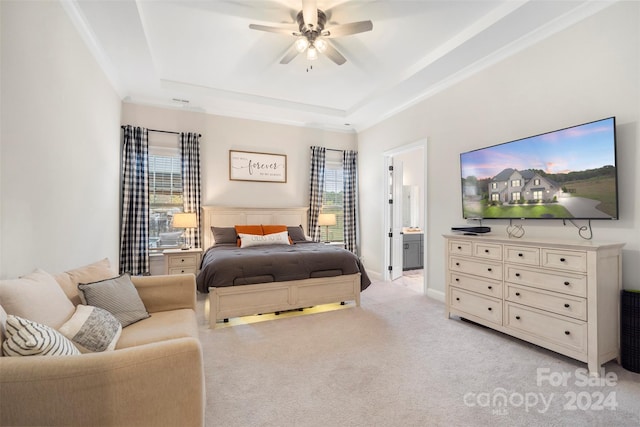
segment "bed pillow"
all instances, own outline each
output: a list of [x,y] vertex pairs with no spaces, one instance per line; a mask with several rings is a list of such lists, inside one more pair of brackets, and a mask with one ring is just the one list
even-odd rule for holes
[[123,328],[131,324],[150,317],[139,295],[128,274],[124,274],[118,277],[97,282],[77,285],[84,304],[102,308],[109,312],[120,321]]
[[297,242],[302,242],[307,241],[302,225],[298,225],[300,226],[291,227],[287,227],[288,232],[291,239],[294,243]]
[[105,310],[97,307],[82,305],[78,305],[74,314],[65,324],[60,327],[58,331],[73,342],[82,353],[95,352],[110,351],[114,350],[122,331],[122,325],[112,314]]
[[2,344],[2,352],[4,356],[33,356],[37,355],[48,356],[71,355],[79,355],[80,353],[73,343],[57,331],[45,325],[22,318],[18,316],[8,315],[6,325],[6,339]]
[[254,246],[271,245],[290,245],[289,241],[288,232],[284,231],[279,233],[274,233],[267,235],[260,235],[248,234],[240,233],[241,248],[245,248]]
[[241,245],[241,240],[239,236],[241,233],[244,234],[260,236],[264,234],[262,229],[262,225],[237,225],[234,227],[238,236],[237,241],[237,246],[240,247]]
[[214,245],[225,244],[237,244],[237,233],[235,227],[218,227],[212,226],[211,228],[214,239]]

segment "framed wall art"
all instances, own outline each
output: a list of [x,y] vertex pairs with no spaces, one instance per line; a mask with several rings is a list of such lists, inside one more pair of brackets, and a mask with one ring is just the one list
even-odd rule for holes
[[229,180],[247,181],[270,182],[287,183],[287,159],[286,155],[243,151],[229,150]]

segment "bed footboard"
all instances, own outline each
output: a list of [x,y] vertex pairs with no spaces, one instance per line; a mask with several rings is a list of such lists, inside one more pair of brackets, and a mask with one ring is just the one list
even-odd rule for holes
[[360,273],[348,275],[281,282],[274,282],[249,285],[209,288],[210,307],[209,314],[209,324],[212,329],[217,321],[228,318],[297,309],[316,305],[347,301],[355,301],[356,306],[360,306]]

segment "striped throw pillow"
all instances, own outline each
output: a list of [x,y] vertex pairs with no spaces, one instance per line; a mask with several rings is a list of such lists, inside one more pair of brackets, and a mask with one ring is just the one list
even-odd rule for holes
[[71,341],[55,330],[47,326],[13,315],[8,315],[6,325],[6,339],[2,344],[2,351],[4,356],[21,356],[44,355],[58,356],[59,355],[77,355],[81,354]]
[[111,313],[115,318],[119,320],[123,328],[131,324],[146,318],[150,317],[139,295],[128,274],[124,274],[118,277],[86,284],[82,283],[78,285],[80,296],[84,304],[101,308]]

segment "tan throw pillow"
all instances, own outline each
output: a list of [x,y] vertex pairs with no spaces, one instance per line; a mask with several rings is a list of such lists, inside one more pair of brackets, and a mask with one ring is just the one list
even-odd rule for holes
[[53,276],[40,269],[18,279],[0,280],[0,304],[9,315],[15,315],[57,329],[72,316],[75,308]]
[[78,285],[81,283],[89,283],[104,280],[118,276],[117,272],[113,271],[108,258],[105,258],[99,261],[61,273],[54,275],[55,279],[60,285],[64,292],[75,306],[81,303],[78,293]]

